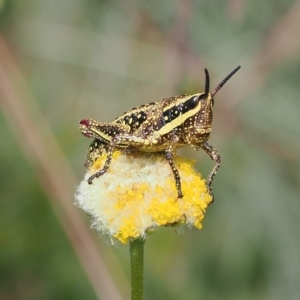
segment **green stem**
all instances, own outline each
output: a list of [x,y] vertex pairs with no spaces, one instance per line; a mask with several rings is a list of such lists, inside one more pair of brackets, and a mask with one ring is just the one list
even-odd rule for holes
[[137,239],[131,242],[130,241],[130,246],[131,268],[131,300],[144,300],[143,267],[144,244],[146,242],[142,239]]

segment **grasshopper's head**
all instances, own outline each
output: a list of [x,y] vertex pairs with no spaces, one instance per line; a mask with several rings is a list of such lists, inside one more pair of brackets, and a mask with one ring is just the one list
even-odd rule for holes
[[206,81],[205,86],[205,91],[202,93],[196,94],[192,96],[188,99],[189,107],[193,108],[194,114],[191,110],[185,114],[184,127],[185,134],[188,140],[192,143],[201,143],[206,141],[209,137],[211,131],[212,125],[212,119],[213,115],[212,111],[214,104],[214,97],[216,94],[223,86],[240,68],[240,66],[238,66],[218,85],[212,93],[209,92],[210,84],[210,80],[208,71],[206,68],[205,70]]
[[92,119],[84,119],[79,122],[79,128],[82,134],[87,137],[91,138],[95,138],[102,141],[104,143],[110,143],[113,137],[118,134],[124,132],[127,128],[128,127],[121,124],[112,123],[98,122]]
[[82,134],[86,137],[92,138],[92,137],[96,138],[97,136],[96,132],[94,131],[97,131],[97,126],[100,124],[96,121],[91,119],[84,119],[79,122],[79,128]]

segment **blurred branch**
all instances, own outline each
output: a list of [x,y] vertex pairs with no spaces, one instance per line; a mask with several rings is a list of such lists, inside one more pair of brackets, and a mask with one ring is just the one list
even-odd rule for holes
[[145,10],[138,6],[138,22],[137,30],[140,36],[142,36],[147,43],[151,40],[154,44],[158,43],[168,50],[165,53],[166,71],[168,80],[165,87],[165,95],[173,95],[180,85],[185,76],[188,74],[192,77],[196,78],[203,77],[204,63],[198,53],[194,53],[189,46],[188,37],[188,23],[193,7],[192,1],[188,0],[180,0],[177,4],[177,14],[172,28],[168,34],[165,33],[155,21],[152,16]]
[[271,68],[281,62],[286,58],[294,55],[298,52],[300,45],[300,28],[299,24],[300,8],[300,1],[298,0],[295,4],[291,6],[287,13],[273,26],[267,37],[259,55],[256,64],[258,73],[263,73],[270,71]]
[[91,235],[90,231],[84,223],[73,203],[74,186],[76,185],[76,180],[55,138],[28,89],[19,69],[4,39],[0,35],[0,86],[1,100],[0,104],[7,121],[21,146],[21,148],[37,174],[37,178],[43,187],[56,214],[60,223],[71,243],[98,297],[102,299],[121,300],[122,298],[113,280],[110,275]]

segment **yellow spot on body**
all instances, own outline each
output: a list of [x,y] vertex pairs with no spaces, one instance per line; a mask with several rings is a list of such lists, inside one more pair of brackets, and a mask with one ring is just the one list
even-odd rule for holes
[[168,120],[168,116],[166,116],[163,118],[167,121]]
[[134,119],[130,118],[128,123],[131,124],[133,120]]

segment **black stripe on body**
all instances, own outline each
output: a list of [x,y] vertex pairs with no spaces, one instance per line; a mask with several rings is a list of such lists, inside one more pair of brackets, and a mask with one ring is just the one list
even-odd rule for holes
[[176,104],[172,107],[168,109],[163,112],[163,116],[166,124],[172,121],[180,116],[180,114],[184,114],[190,110],[195,108],[197,105],[199,101],[199,97],[197,96],[193,96],[185,101],[180,103],[176,105]]

